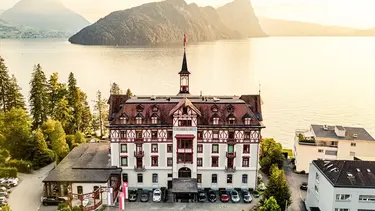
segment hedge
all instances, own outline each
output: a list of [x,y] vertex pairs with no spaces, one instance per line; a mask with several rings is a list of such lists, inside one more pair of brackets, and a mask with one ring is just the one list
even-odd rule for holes
[[21,160],[17,160],[14,159],[7,161],[6,166],[11,167],[17,168],[18,172],[25,173],[31,173],[32,171],[32,163],[28,161]]
[[0,168],[0,178],[17,178],[17,174],[18,172],[16,168],[12,167],[3,167],[5,168]]

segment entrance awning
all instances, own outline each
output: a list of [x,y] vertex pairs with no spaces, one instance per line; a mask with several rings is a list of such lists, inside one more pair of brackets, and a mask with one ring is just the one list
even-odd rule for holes
[[310,210],[313,211],[321,211],[319,207],[310,207]]
[[193,139],[196,137],[194,135],[190,134],[177,134],[175,137],[178,139]]
[[198,193],[198,188],[196,179],[190,178],[176,178],[172,180],[172,193]]

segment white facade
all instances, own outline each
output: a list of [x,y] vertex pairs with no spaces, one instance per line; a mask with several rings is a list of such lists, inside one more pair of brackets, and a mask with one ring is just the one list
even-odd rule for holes
[[[309,211],[311,207],[318,207],[322,211],[375,211],[375,188],[344,188],[334,187],[330,182],[319,170],[314,164],[310,164],[310,171],[308,180],[308,184],[307,197],[305,202],[307,207]],[[369,197],[373,197],[373,200],[364,200]]]
[[[296,171],[305,171],[307,174],[309,171],[309,167],[310,163],[314,160],[320,159],[325,160],[352,160],[356,157],[375,157],[373,149],[375,149],[375,141],[356,139],[351,138],[346,140],[345,136],[342,131],[337,131],[337,127],[333,128],[337,134],[337,138],[329,137],[318,137],[314,134],[314,130],[312,128],[309,130],[296,130],[295,134],[294,147],[293,151],[295,159]],[[302,143],[299,139],[299,134],[303,134],[303,136],[309,138],[313,137],[315,140],[314,142],[302,141]]]

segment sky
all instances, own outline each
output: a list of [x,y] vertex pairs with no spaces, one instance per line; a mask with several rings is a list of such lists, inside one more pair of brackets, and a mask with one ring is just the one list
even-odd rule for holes
[[[255,9],[255,13],[259,16],[279,19],[312,22],[327,25],[339,25],[360,28],[368,28],[375,27],[375,0],[251,0]],[[68,8],[82,15],[92,23],[113,11],[120,10],[140,5],[141,4],[158,0],[61,0]],[[196,3],[201,6],[209,5],[216,7],[224,5],[232,0],[185,0],[189,3]],[[7,9],[13,6],[19,0],[0,0],[0,9]]]

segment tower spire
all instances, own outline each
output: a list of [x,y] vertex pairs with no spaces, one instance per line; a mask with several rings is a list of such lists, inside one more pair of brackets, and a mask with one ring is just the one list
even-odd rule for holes
[[189,75],[191,74],[188,70],[187,60],[186,55],[186,45],[187,41],[186,34],[184,34],[184,38],[183,42],[184,46],[184,50],[182,66],[181,70],[178,74],[180,75],[180,89],[179,93],[182,94],[189,94]]

